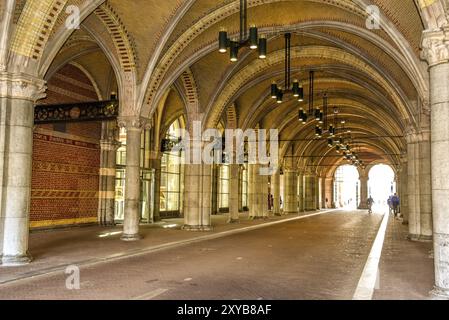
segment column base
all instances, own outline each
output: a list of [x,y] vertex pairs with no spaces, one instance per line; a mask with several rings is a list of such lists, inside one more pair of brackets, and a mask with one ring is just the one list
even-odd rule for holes
[[116,226],[116,223],[114,222],[103,222],[105,223],[101,223],[100,226],[103,227],[112,227]]
[[433,236],[421,235],[419,237],[419,241],[422,242],[432,242],[433,240]]
[[231,218],[226,222],[229,224],[233,224],[240,223],[240,220],[238,219]]
[[124,241],[128,242],[137,241],[141,240],[143,237],[139,234],[124,234],[121,236],[121,240]]
[[181,229],[185,231],[199,232],[212,231],[213,231],[213,227],[211,226],[199,226],[183,225]]
[[28,264],[32,262],[33,259],[31,255],[27,253],[26,255],[16,256],[2,256],[0,260],[0,265],[4,267],[12,267],[23,266]]
[[431,236],[417,235],[413,234],[409,234],[407,237],[408,240],[416,242],[431,242],[433,241],[433,237]]
[[419,235],[411,234],[410,233],[407,237],[407,240],[414,241],[419,241]]
[[430,293],[432,300],[449,300],[449,288],[447,289],[445,289],[435,286],[433,290]]
[[280,213],[274,213],[274,216],[282,216],[282,214]]

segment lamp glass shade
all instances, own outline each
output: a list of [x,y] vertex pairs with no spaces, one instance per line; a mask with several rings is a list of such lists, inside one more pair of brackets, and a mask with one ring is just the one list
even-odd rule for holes
[[221,53],[225,53],[227,52],[228,42],[227,32],[225,31],[220,31],[219,34],[219,52]]
[[320,119],[320,113],[321,113],[320,109],[316,109],[315,112],[315,118],[318,122]]
[[299,87],[298,92],[298,100],[299,102],[303,102],[304,100],[304,89],[301,87]]
[[299,82],[295,81],[294,83],[293,81],[293,88],[292,86],[293,96],[295,97],[299,97]]
[[237,43],[233,42],[231,43],[230,56],[230,60],[233,62],[237,62],[238,60],[238,54],[239,48]]
[[259,51],[259,58],[261,59],[265,59],[267,55],[267,39],[265,38],[260,38],[259,41],[259,47],[258,45]]
[[276,83],[272,83],[271,86],[271,96],[274,100],[275,99],[277,98],[278,88]]
[[277,103],[280,104],[283,102],[283,94],[282,90],[278,90],[277,95]]
[[257,27],[251,27],[249,31],[250,33],[250,39],[249,37],[250,45],[250,49],[254,50],[258,48],[258,31]]

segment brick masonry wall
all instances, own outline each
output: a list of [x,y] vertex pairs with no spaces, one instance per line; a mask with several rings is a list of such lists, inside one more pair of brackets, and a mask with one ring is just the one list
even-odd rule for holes
[[[30,228],[48,228],[93,223],[97,222],[100,157],[100,149],[99,142],[101,134],[101,123],[95,122],[87,122],[85,123],[69,123],[57,126],[50,124],[36,126],[33,142],[33,166],[30,217]],[[93,85],[81,70],[68,64],[58,72],[48,83],[47,98],[38,103],[42,104],[72,103],[98,100]]]

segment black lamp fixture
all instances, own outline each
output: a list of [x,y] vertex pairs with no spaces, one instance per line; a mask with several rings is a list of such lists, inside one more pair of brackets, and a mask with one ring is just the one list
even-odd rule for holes
[[[308,121],[309,117],[312,118],[317,119],[317,115],[319,116],[315,110],[314,112],[314,71],[310,71],[309,74],[309,104],[308,111],[306,111],[302,108],[300,108],[299,113],[299,119],[302,123],[304,126]],[[303,89],[302,92],[303,93]],[[303,94],[302,95],[303,98]]]
[[291,79],[291,33],[287,33],[284,35],[285,39],[285,89],[278,87],[277,83],[273,82],[271,86],[271,97],[276,100],[278,104],[282,104],[284,95],[288,94],[292,94],[300,102],[304,101],[304,90],[300,85],[298,80],[294,80],[292,84]]
[[238,55],[240,48],[244,47],[248,47],[252,50],[258,49],[260,59],[265,59],[267,55],[267,39],[263,36],[259,37],[258,30],[257,26],[251,26],[249,29],[249,36],[248,33],[248,22],[247,13],[248,9],[247,0],[240,0],[240,34],[238,40],[232,40],[228,38],[228,34],[226,30],[221,30],[219,33],[219,52],[225,54],[230,48],[230,59],[232,63],[238,61]]

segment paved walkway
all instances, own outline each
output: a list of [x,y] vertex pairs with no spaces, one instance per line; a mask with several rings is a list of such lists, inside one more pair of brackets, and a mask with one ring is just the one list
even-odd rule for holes
[[279,217],[273,216],[266,220],[251,220],[245,215],[240,216],[240,223],[232,224],[226,223],[227,217],[223,215],[212,216],[213,232],[189,232],[181,230],[183,219],[169,219],[157,224],[140,226],[143,240],[136,242],[125,242],[120,240],[122,230],[122,226],[110,227],[89,227],[60,230],[52,230],[44,232],[35,232],[30,234],[29,250],[34,259],[32,263],[26,266],[18,267],[0,267],[0,284],[20,279],[65,269],[68,265],[84,265],[148,251],[153,251],[196,240],[241,230],[248,228],[261,226],[269,223],[298,218],[298,215],[290,215]]
[[[273,217],[268,221],[250,221],[243,217],[241,223],[233,225],[226,224],[225,217],[214,217],[215,231],[205,233],[186,232],[178,229],[183,221],[177,220],[166,221],[158,225],[141,227],[145,239],[139,242],[127,243],[120,241],[120,228],[87,228],[48,232],[32,233],[30,240],[30,249],[36,259],[34,263],[20,268],[0,268],[0,299],[253,299],[351,299],[357,287],[382,220],[382,215],[369,215],[362,211],[330,211],[309,216],[298,220],[298,216]],[[374,299],[426,299],[433,283],[432,261],[429,257],[430,244],[406,241],[406,227],[390,218],[380,264],[380,288],[375,291]],[[64,272],[67,265],[79,265],[81,270],[81,290],[67,290],[66,285],[67,276]]]
[[378,288],[375,292],[373,299],[378,300],[418,300],[429,299],[429,293],[432,289],[434,284],[434,269],[431,242],[414,242],[407,240],[408,230],[408,226],[404,226],[400,221],[391,218],[387,230],[380,266],[380,274],[378,284]]

